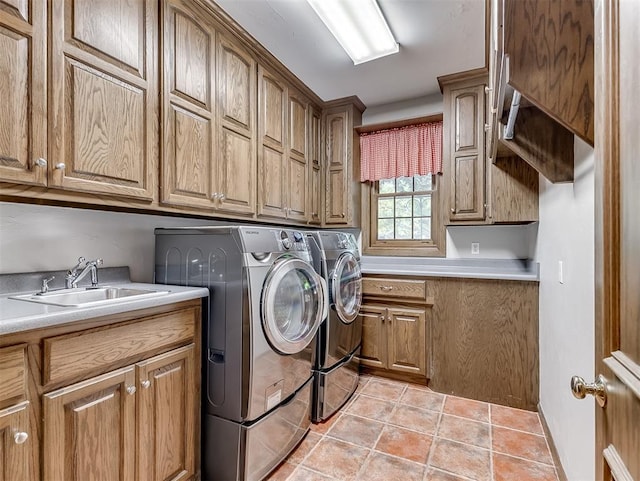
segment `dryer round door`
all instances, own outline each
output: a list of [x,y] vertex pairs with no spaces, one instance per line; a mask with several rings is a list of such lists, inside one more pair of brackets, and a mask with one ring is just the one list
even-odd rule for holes
[[339,257],[337,261],[331,277],[331,302],[339,317],[344,323],[349,324],[355,320],[359,312],[362,301],[362,276],[358,260],[351,252],[345,252]]
[[263,286],[261,305],[262,325],[268,341],[275,350],[283,354],[294,354],[303,350],[313,339],[326,314],[325,287],[324,281],[314,270],[312,266],[300,259],[288,257],[276,261],[268,273]]

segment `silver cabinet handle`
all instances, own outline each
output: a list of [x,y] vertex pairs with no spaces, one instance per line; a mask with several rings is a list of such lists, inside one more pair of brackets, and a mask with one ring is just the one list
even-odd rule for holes
[[149,380],[145,380],[141,381],[141,386],[146,389],[150,387],[150,383],[151,384]]
[[211,194],[211,199],[216,200],[217,200],[219,194],[215,192]]
[[451,208],[451,213],[455,213],[455,208]]
[[22,444],[26,442],[28,438],[28,433],[24,432],[16,432],[13,437],[14,439],[15,444]]
[[135,394],[136,390],[136,387],[134,386],[130,386],[126,388],[126,392],[131,395]]
[[219,199],[220,201],[224,201],[226,198],[225,194],[221,193],[219,195]]
[[380,286],[380,289],[383,291],[387,292],[392,290],[393,288],[393,286]]
[[345,218],[346,216],[344,212],[341,214],[341,218]]
[[39,158],[35,160],[34,164],[37,166],[42,167],[46,167],[47,165],[47,160],[43,158]]
[[485,86],[484,89],[485,93],[489,93],[489,92],[493,91],[493,89],[487,86]]
[[64,163],[59,163],[55,165],[55,169],[60,170],[64,170],[66,166],[65,165]]

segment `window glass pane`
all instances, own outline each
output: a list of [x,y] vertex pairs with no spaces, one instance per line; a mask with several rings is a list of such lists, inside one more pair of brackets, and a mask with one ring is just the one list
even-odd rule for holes
[[395,239],[412,239],[412,218],[396,218],[395,222],[396,222],[396,232]]
[[395,179],[383,179],[379,181],[379,193],[383,194],[386,193],[391,193],[395,192]]
[[378,224],[378,234],[377,236],[379,240],[392,239],[394,238],[394,218],[388,219],[379,219]]
[[423,196],[413,196],[413,202],[414,216],[418,217],[419,216],[431,216],[431,195],[425,195]]
[[414,176],[414,184],[415,186],[414,191],[426,191],[431,190],[432,186],[432,175],[425,175],[423,176]]
[[409,192],[413,191],[413,177],[400,177],[396,179],[396,191],[399,192]]
[[415,239],[426,240],[431,239],[431,217],[422,217],[420,218],[413,218],[413,238]]
[[395,215],[397,217],[412,217],[412,202],[411,204],[412,199],[409,195],[405,197],[395,197],[395,210],[396,208]]
[[378,198],[378,218],[390,218],[394,217],[394,198]]

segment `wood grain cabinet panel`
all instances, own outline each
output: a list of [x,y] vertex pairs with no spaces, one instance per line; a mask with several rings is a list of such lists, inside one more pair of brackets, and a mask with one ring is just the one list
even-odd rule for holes
[[288,192],[288,206],[287,217],[293,220],[304,222],[308,220],[307,210],[308,186],[308,158],[306,150],[307,128],[307,100],[291,88],[289,89],[288,110],[289,135],[288,140],[288,169],[289,173]]
[[181,0],[165,0],[163,7],[163,27],[162,62],[164,78],[162,96],[164,111],[163,127],[164,135],[163,161],[161,165],[161,203],[214,210],[218,200],[217,194],[218,178],[215,144],[216,135],[215,72],[216,33],[213,27]]
[[426,281],[421,279],[404,279],[377,277],[373,278],[369,277],[365,277],[362,284],[363,294],[368,297],[382,297],[388,299],[395,299],[421,301],[426,301],[427,291]]
[[232,213],[253,216],[256,211],[256,179],[257,175],[256,164],[257,160],[256,141],[257,137],[255,111],[257,83],[257,72],[256,61],[250,53],[236,40],[218,33],[217,48],[217,75],[219,147],[221,157],[218,162],[219,196],[218,209]]
[[259,94],[259,103],[258,107],[260,150],[258,158],[258,216],[265,217],[286,218],[288,177],[286,157],[287,153],[287,86],[282,78],[263,65],[259,65],[258,70]]
[[354,131],[354,126],[361,124],[362,114],[364,107],[356,98],[347,98],[328,103],[324,112],[325,149],[324,154],[325,178],[325,209],[323,222],[327,225],[354,226],[359,226],[360,202],[360,188],[359,169],[360,155],[358,134]]
[[391,304],[369,304],[365,303],[362,307],[360,313],[363,325],[361,357],[361,364],[376,369],[380,372],[407,374],[414,379],[426,379],[429,358],[428,335],[430,325],[427,324],[427,309],[421,306],[407,307]]
[[26,345],[18,345],[0,349],[0,408],[25,400],[27,397],[27,376]]
[[0,118],[0,181],[24,184],[47,185],[47,134],[46,47],[46,12],[47,2],[36,2],[34,6],[27,0],[2,1],[0,3],[0,103],[3,107],[3,114]]
[[58,390],[43,396],[44,443],[43,456],[43,481],[85,481],[91,479],[105,479],[123,481],[135,481],[135,440],[136,430],[135,373],[133,365]]
[[137,479],[141,481],[188,480],[195,474],[195,450],[197,445],[196,432],[196,417],[198,394],[194,388],[195,370],[195,348],[192,344],[155,357],[137,364],[139,416],[138,423],[139,430],[138,443],[139,462]]
[[451,122],[448,126],[449,136],[448,145],[453,146],[450,151],[451,199],[450,220],[484,220],[485,172],[484,153],[484,123],[485,97],[483,85],[479,85],[451,90],[448,97],[449,101],[449,108],[452,115]]
[[29,429],[29,402],[22,403],[0,411],[0,481],[22,481],[34,479],[35,474],[31,473],[30,463],[31,449],[32,444],[37,441],[37,437],[33,431]]
[[309,224],[320,225],[322,222],[322,196],[323,192],[322,171],[323,173],[321,156],[322,150],[321,144],[322,138],[322,123],[321,112],[313,107],[309,108],[309,119],[308,138],[309,144],[307,148],[309,153],[309,172],[310,178],[309,183],[310,187],[309,206]]
[[122,0],[95,3],[60,1],[52,2],[51,13],[52,25],[56,26],[51,35],[51,103],[52,111],[51,174],[49,185],[67,189],[150,201],[155,199],[158,173],[158,108],[157,3],[151,0],[132,2]]

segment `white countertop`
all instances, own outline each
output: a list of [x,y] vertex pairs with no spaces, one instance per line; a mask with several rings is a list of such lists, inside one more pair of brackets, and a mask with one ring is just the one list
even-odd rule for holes
[[190,287],[167,285],[124,282],[109,282],[109,286],[142,289],[169,291],[169,293],[152,297],[137,299],[124,299],[110,304],[87,307],[62,307],[9,298],[16,295],[33,293],[34,291],[5,294],[0,296],[0,335],[31,330],[99,317],[154,307],[162,305],[206,297],[209,293],[208,289],[199,287]]
[[408,275],[412,276],[441,277],[530,281],[539,281],[539,264],[530,260],[492,259],[459,259],[437,258],[399,257],[367,256],[361,256],[361,270],[365,274]]

